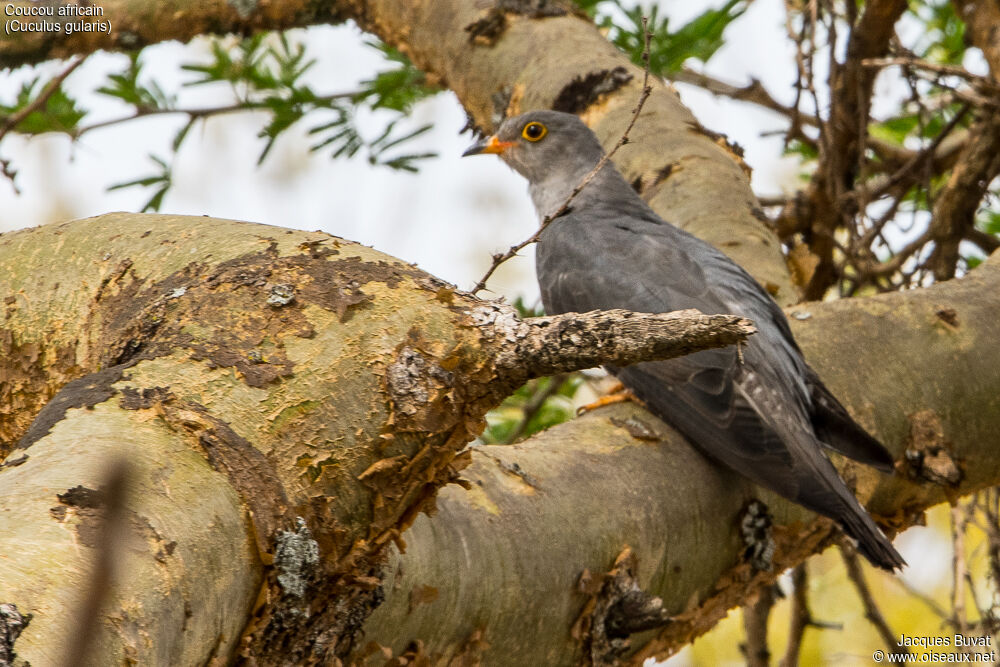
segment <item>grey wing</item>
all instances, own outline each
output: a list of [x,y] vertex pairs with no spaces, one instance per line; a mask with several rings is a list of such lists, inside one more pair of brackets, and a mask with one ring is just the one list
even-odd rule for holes
[[[791,472],[795,460],[781,436],[762,414],[774,417],[785,411],[788,421],[805,421],[807,392],[797,372],[801,359],[793,343],[786,349],[781,332],[775,330],[772,301],[744,271],[713,249],[706,254],[700,241],[688,248],[687,234],[661,224],[637,229],[624,226],[582,224],[571,216],[550,225],[539,244],[537,265],[544,303],[550,312],[584,311],[593,309],[626,308],[642,312],[660,312],[693,307],[707,313],[735,313],[754,319],[761,331],[744,349],[745,364],[740,365],[735,348],[703,351],[677,359],[610,369],[645,403],[711,457],[786,496],[799,496],[799,479]],[[776,387],[783,393],[791,389],[790,395],[773,395]]]
[[894,468],[894,458],[884,445],[873,437],[853,419],[841,403],[826,387],[812,368],[807,365],[806,382],[811,394],[813,405],[812,422],[817,437],[824,445],[848,457],[876,468],[884,472],[891,472]]
[[626,307],[639,312],[660,312],[693,307],[707,313],[732,312],[753,319],[759,331],[746,345],[743,364],[732,349],[705,351],[677,359],[611,369],[652,411],[673,425],[706,454],[756,482],[815,511],[837,519],[871,561],[890,571],[904,562],[843,482],[821,450],[815,432],[837,435],[829,445],[861,459],[884,464],[888,455],[875,439],[854,445],[846,441],[862,431],[804,362],[779,308],[745,271],[707,245],[663,223],[637,231],[645,222],[631,218],[606,225],[590,210],[586,221],[571,217],[554,222],[541,236],[536,263],[545,307],[552,313]]

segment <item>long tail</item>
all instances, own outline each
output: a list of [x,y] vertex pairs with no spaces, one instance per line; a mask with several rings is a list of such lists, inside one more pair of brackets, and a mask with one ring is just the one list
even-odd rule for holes
[[846,534],[857,542],[860,553],[868,559],[872,564],[889,571],[897,570],[906,565],[905,561],[840,478],[832,464],[821,452],[817,451],[817,455],[822,461],[816,460],[812,463],[819,468],[815,481],[808,489],[802,489],[799,496],[796,500],[810,509],[836,520],[841,526]]
[[873,564],[888,571],[894,571],[906,565],[905,561],[892,544],[855,499],[856,510],[844,512],[841,516],[835,517],[849,536],[857,541],[859,552]]

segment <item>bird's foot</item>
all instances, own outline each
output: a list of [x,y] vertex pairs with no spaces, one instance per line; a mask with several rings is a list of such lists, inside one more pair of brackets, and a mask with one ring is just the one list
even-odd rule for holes
[[606,395],[600,397],[594,401],[578,408],[576,412],[577,416],[579,416],[596,409],[608,405],[624,402],[631,401],[642,405],[642,401],[636,396],[620,382],[616,382]]

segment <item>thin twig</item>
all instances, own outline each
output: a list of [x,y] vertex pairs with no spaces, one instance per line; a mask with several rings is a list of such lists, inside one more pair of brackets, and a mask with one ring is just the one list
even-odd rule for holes
[[[215,107],[189,108],[162,108],[142,109],[133,114],[99,122],[79,128],[73,134],[74,139],[92,131],[152,116],[171,114],[184,114],[188,116],[191,122],[219,115],[244,111],[268,110],[272,107],[265,101],[242,101],[228,105]],[[327,95],[315,98],[316,103],[330,102],[340,99],[349,99],[357,96],[359,92],[347,92]]]
[[16,183],[16,178],[17,170],[12,167],[10,159],[0,158],[0,174],[9,181],[16,195],[20,195],[21,192]]
[[48,100],[59,88],[64,80],[78,67],[86,60],[87,56],[81,56],[72,62],[59,74],[47,84],[36,98],[14,113],[6,117],[0,125],[0,140],[32,113],[44,107]]
[[964,543],[965,529],[968,519],[961,504],[957,503],[951,509],[951,533],[953,549],[952,573],[953,577],[952,596],[952,612],[955,626],[963,636],[968,634],[968,622],[966,612],[965,585],[967,570],[964,551]]
[[537,415],[548,399],[557,394],[564,384],[569,378],[569,374],[559,374],[551,377],[548,385],[544,390],[536,391],[522,407],[522,416],[514,430],[505,440],[506,444],[514,443],[522,436],[531,420]]
[[746,640],[739,646],[746,659],[747,667],[767,667],[770,661],[770,653],[767,642],[767,626],[770,613],[775,603],[775,586],[771,585],[761,590],[756,600],[743,607],[743,617]]
[[792,572],[792,579],[793,589],[791,601],[789,639],[785,654],[780,663],[781,667],[794,667],[799,664],[802,639],[807,628],[843,630],[842,624],[815,620],[808,604],[808,574],[805,561],[796,566]]
[[911,67],[932,72],[939,75],[956,77],[961,78],[985,90],[995,92],[1000,91],[1000,86],[989,78],[973,74],[961,66],[935,63],[924,60],[914,56],[904,57],[867,58],[861,61],[861,65],[865,67],[880,68],[891,66]]
[[526,240],[510,248],[505,253],[493,255],[493,264],[470,292],[474,295],[484,289],[487,281],[497,269],[501,265],[527,246],[537,241],[550,223],[565,213],[574,199],[593,179],[622,146],[628,143],[628,136],[635,124],[642,109],[652,90],[649,84],[650,58],[650,43],[652,34],[647,28],[648,18],[644,16],[642,20],[645,42],[645,46],[642,56],[644,64],[644,74],[642,90],[630,121],[621,137],[612,149],[604,155],[596,165],[571,192],[565,201],[555,212],[544,217],[538,229]]
[[913,587],[900,577],[889,577],[888,579],[892,582],[908,595],[919,601],[932,613],[943,621],[943,623],[950,625],[952,623],[947,610],[942,606],[931,596]]
[[808,574],[805,561],[794,568],[792,574],[792,580],[793,590],[791,600],[789,638],[784,657],[780,663],[781,667],[794,667],[799,664],[801,644],[806,628],[810,626],[812,622],[811,614],[808,604]]
[[818,126],[821,121],[815,117],[802,112],[795,105],[787,106],[776,100],[759,80],[752,78],[749,84],[741,87],[731,84],[707,74],[687,68],[666,75],[670,80],[698,87],[712,94],[751,103],[787,116],[793,123],[794,128],[803,125]]
[[895,635],[889,627],[883,615],[877,605],[865,579],[860,561],[854,549],[841,547],[840,551],[846,567],[848,577],[852,582],[860,597],[864,607],[866,617],[876,629],[889,650],[898,654],[902,653],[909,654],[908,650],[904,647],[899,646]]

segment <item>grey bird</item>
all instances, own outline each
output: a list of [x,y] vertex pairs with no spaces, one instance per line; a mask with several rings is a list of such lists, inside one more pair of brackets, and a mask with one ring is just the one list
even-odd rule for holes
[[[609,161],[543,231],[537,243],[536,263],[543,304],[549,314],[619,308],[642,312],[665,312],[693,307],[707,314],[736,314],[753,320],[759,332],[744,346],[741,361],[735,348],[704,351],[676,359],[607,368],[637,397],[711,459],[809,509],[836,520],[870,562],[891,572],[906,563],[846,486],[822,450],[826,447],[886,472],[893,471],[893,458],[884,446],[858,425],[805,361],[781,309],[747,272],[711,245],[664,221],[648,206]],[[536,110],[504,121],[495,135],[469,148],[464,155],[495,153],[528,180],[531,198],[540,218],[555,213],[605,154],[594,133],[574,114]]]

